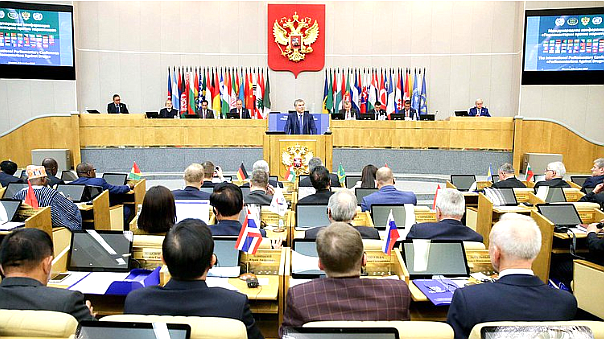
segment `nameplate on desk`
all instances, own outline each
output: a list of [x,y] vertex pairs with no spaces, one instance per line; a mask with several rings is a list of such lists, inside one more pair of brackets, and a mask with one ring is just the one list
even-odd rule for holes
[[161,260],[161,258],[162,250],[160,249],[147,248],[143,248],[142,251],[142,259],[147,260]]

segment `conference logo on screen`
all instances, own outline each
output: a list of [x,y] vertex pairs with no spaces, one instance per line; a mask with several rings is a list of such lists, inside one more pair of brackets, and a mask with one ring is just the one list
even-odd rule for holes
[[8,17],[11,19],[17,19],[18,17],[18,16],[17,12],[13,11],[11,11],[8,13]]
[[592,23],[596,25],[600,25],[602,22],[602,17],[595,17],[592,19]]
[[32,15],[28,12],[22,12],[21,15],[24,20],[29,20],[31,16]]
[[33,19],[37,21],[39,21],[43,19],[43,17],[42,13],[39,13],[37,12],[33,14]]
[[590,20],[590,18],[588,17],[584,17],[582,18],[581,19],[581,23],[585,26],[587,26],[589,24]]
[[570,18],[567,20],[567,24],[571,26],[573,26],[577,25],[579,21],[578,19],[573,17],[574,18]]
[[555,25],[558,26],[563,26],[565,22],[565,19],[561,17],[555,20]]

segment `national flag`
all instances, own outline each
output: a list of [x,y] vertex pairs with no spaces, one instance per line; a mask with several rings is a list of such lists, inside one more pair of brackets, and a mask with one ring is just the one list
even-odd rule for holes
[[[221,71],[220,82],[220,96],[221,100],[220,104],[222,116],[226,118],[226,114],[230,111],[229,104],[229,95],[226,86],[224,76],[224,75]],[[217,114],[217,112],[214,113]]]
[[140,169],[134,160],[131,170],[131,171],[128,176],[128,179],[136,180],[140,180],[142,175]]
[[420,94],[417,87],[417,73],[414,73],[413,90],[411,103],[411,107],[417,111],[415,112],[419,112],[419,94]]
[[271,212],[279,214],[281,216],[285,215],[285,214],[287,210],[287,202],[283,194],[282,188],[278,187],[278,186],[274,188],[274,193],[273,198],[269,207],[269,209]]
[[196,84],[194,72],[190,72],[192,73],[189,73],[189,78],[188,105],[188,114],[192,115],[196,115],[195,107],[196,109],[195,90],[195,84]]
[[170,99],[171,99],[172,95],[172,89],[171,72],[169,67],[168,70],[168,85],[167,98]]
[[188,104],[187,95],[189,91],[189,78],[187,73],[183,69],[182,75],[183,79],[182,83],[183,87],[180,96],[181,112],[180,110],[181,116],[188,114]]
[[211,101],[206,98],[211,98],[211,90],[208,88],[210,87],[208,82],[207,81],[206,73],[204,70],[203,75],[203,77],[200,76],[200,83],[201,81],[200,88],[200,92],[198,100],[198,111],[202,110],[201,109],[203,100]]
[[534,174],[531,168],[530,163],[527,163],[526,174],[526,180],[527,182],[531,181],[532,178],[533,180]]
[[264,118],[263,114],[265,113],[263,103],[264,105],[263,96],[263,91],[264,85],[263,72],[259,72],[256,77],[255,95],[257,104],[255,110],[255,114],[257,118],[262,119]]
[[402,93],[401,79],[401,75],[400,68],[397,76],[398,76],[396,83],[395,96],[395,112],[398,113],[403,110]]
[[246,102],[245,90],[246,86],[245,78],[242,73],[241,80],[238,79],[239,92],[238,93],[238,99],[242,101],[242,105],[249,110],[254,109],[251,107],[247,107]]
[[236,82],[236,78],[235,74],[231,73],[229,73],[229,77],[230,103],[230,107],[231,109],[236,107],[237,96],[236,89],[237,86]]
[[265,85],[263,89],[263,102],[264,112],[263,117],[266,118],[270,112],[271,108],[270,91],[269,74],[267,69],[267,75]]
[[287,172],[285,176],[285,181],[287,181],[293,183],[295,182],[296,178],[296,174],[293,168],[293,164],[288,167]]
[[328,80],[327,96],[325,100],[324,106],[324,110],[327,110],[328,113],[333,113],[334,98],[333,93],[333,83],[331,73],[331,69],[328,75],[326,72],[326,78],[330,79],[325,81],[327,82]]
[[213,71],[212,83],[212,87],[213,89],[212,94],[213,96],[211,101],[211,105],[214,112],[215,118],[220,119],[221,117],[221,99],[220,95],[221,89],[221,85],[219,81],[218,80],[218,73],[217,70],[215,74]]
[[493,179],[493,174],[492,165],[490,162],[487,175],[487,179],[490,181],[494,180]]
[[343,91],[344,93],[343,97],[343,101],[351,101],[351,95],[350,78],[350,73],[348,72],[346,76],[345,83],[345,87]]
[[237,177],[239,181],[244,181],[248,179],[249,177],[245,168],[243,162],[242,162],[239,168],[237,173]]
[[359,80],[360,74],[360,72],[358,75],[356,71],[355,70],[354,79],[354,83],[352,86],[352,107],[358,111],[360,112],[360,108],[359,104],[360,100],[360,95],[361,91],[359,86],[360,82]]
[[389,79],[387,89],[388,94],[387,103],[387,111],[389,119],[390,119],[390,114],[395,113],[396,109],[395,93],[394,88],[395,87],[392,80],[392,76],[393,75],[389,74]]
[[183,85],[182,80],[181,70],[179,67],[177,75],[176,73],[175,75],[178,77],[177,84],[177,91],[178,103],[179,103],[178,107],[182,114],[181,95],[182,97],[183,88],[182,90]]
[[427,92],[426,85],[426,71],[424,67],[424,69],[421,92],[420,99],[419,110],[419,114],[423,115],[428,113],[427,104],[427,97],[426,90]]
[[326,106],[328,98],[329,84],[328,85],[327,74],[327,70],[325,70],[324,89],[323,98],[322,113],[329,113],[329,111]]
[[368,93],[368,105],[367,110],[370,111],[371,109],[375,109],[374,105],[377,100],[376,89],[377,82],[375,73],[374,71],[371,77],[371,80]]
[[171,93],[172,103],[174,108],[180,111],[180,100],[177,77],[176,68],[174,68],[174,72],[172,80],[172,95]]
[[387,222],[386,228],[387,232],[385,240],[383,244],[382,250],[385,254],[390,255],[392,249],[395,243],[400,236],[398,231],[397,226],[393,217],[392,209],[391,209],[388,217]]
[[387,95],[388,95],[385,86],[385,79],[384,74],[382,71],[380,74],[379,84],[378,82],[379,90],[379,100],[384,108],[385,106],[386,108],[388,98]]
[[432,210],[435,210],[437,197],[438,195],[439,190],[441,189],[440,184],[437,187],[437,188],[435,192],[432,208]]
[[192,106],[195,108],[197,108],[200,91],[201,88],[200,83],[199,71],[198,67],[195,71],[194,84],[194,103],[196,103]]
[[32,186],[30,181],[28,179],[28,190],[25,199],[25,203],[29,205],[34,208],[39,208],[39,206],[38,201],[36,197]]
[[409,79],[409,71],[407,68],[405,74],[404,90],[404,94],[403,101],[410,100],[411,96],[410,86]]
[[340,162],[337,172],[338,180],[343,187],[344,187],[345,183],[346,174],[342,164]]
[[242,226],[236,243],[235,248],[246,253],[254,255],[258,249],[262,240],[262,235],[259,228],[259,224],[248,208],[246,215],[246,217]]
[[255,97],[253,91],[252,73],[246,73],[245,79],[246,83],[245,89],[246,103],[246,107],[250,110],[254,110],[255,108]]
[[342,85],[343,77],[340,81],[340,77],[336,75],[336,79],[334,82],[334,90],[336,91],[334,97],[334,112],[338,112],[341,107],[342,99],[343,95],[342,90]]

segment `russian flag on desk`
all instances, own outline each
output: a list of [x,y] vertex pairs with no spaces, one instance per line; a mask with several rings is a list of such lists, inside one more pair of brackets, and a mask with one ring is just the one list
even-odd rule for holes
[[248,209],[247,211],[246,217],[243,224],[236,243],[235,248],[246,253],[254,255],[256,252],[262,240],[262,236],[259,229],[257,219],[256,221]]
[[386,230],[387,232],[385,240],[382,249],[384,253],[390,255],[392,249],[395,243],[400,236],[393,216],[392,210],[391,209],[387,221],[387,226]]

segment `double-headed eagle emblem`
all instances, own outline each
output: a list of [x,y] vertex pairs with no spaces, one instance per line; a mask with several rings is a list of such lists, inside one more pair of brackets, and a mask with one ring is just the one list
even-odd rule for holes
[[311,158],[314,156],[312,151],[307,148],[306,146],[302,146],[298,144],[293,145],[295,146],[290,146],[285,149],[282,153],[282,164],[288,169],[291,165],[297,176],[308,173],[308,164]]
[[[305,54],[312,53],[313,49],[311,46],[317,39],[319,35],[319,26],[316,20],[312,24],[312,18],[306,17],[300,21],[297,12],[294,11],[293,20],[285,17],[275,21],[273,27],[273,34],[276,42],[283,56],[294,62],[299,62],[305,59]],[[285,50],[280,46],[281,45],[285,46]]]

